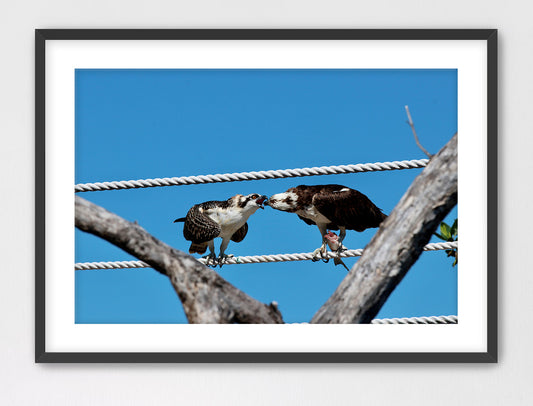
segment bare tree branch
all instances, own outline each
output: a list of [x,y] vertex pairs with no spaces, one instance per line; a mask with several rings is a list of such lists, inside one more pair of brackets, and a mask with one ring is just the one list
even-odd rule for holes
[[98,236],[121,248],[141,260],[147,263],[159,272],[168,276],[183,305],[187,317],[190,323],[284,323],[276,304],[266,305],[252,298],[229,283],[217,273],[197,261],[192,257],[169,246],[155,238],[137,224],[128,221],[76,195],[75,206],[75,225],[80,229]]
[[418,176],[387,219],[383,222],[379,230],[364,250],[363,254],[333,294],[312,318],[311,323],[369,323],[376,315],[386,300],[417,259],[433,233],[442,220],[457,203],[457,133],[438,154],[432,157],[424,171]]
[[430,159],[433,155],[428,152],[421,144],[418,137],[409,109],[409,108],[406,104],[405,108],[408,118],[408,123],[410,126],[412,130],[415,140],[416,143],[421,150],[425,153]]

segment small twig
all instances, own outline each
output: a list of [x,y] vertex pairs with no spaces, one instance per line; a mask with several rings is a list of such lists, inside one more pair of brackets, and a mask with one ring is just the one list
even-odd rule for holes
[[428,152],[421,144],[419,141],[410,112],[408,107],[406,104],[405,108],[408,118],[408,123],[410,126],[412,130],[416,142],[418,146],[430,159],[433,155]]

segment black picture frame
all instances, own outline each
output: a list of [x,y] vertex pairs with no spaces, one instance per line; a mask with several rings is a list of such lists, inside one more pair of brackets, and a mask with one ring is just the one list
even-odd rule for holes
[[[457,363],[497,363],[498,310],[497,283],[498,242],[497,237],[497,134],[498,128],[497,107],[497,29],[450,30],[432,29],[396,29],[392,30],[370,29],[156,29],[36,29],[35,34],[35,180],[36,254],[35,277],[35,363],[71,363],[76,362],[99,363],[103,362],[168,363],[364,363],[430,362]],[[487,352],[425,353],[416,352],[404,353],[381,352],[377,353],[315,352],[311,353],[259,352],[249,353],[233,352],[215,353],[211,352],[155,353],[126,352],[122,353],[104,352],[97,353],[63,352],[47,352],[46,347],[45,293],[46,277],[45,261],[46,255],[45,228],[52,226],[45,223],[45,91],[45,65],[47,40],[202,40],[216,40],[443,40],[477,40],[486,41],[487,62],[487,199],[487,223],[489,231],[487,242]]]

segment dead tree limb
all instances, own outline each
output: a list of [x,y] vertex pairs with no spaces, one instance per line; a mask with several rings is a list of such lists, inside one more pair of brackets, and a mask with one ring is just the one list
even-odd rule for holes
[[425,154],[429,159],[430,157],[430,160],[433,155],[428,152],[421,144],[418,137],[409,109],[409,108],[406,104],[405,109],[408,117],[408,121],[407,122],[411,128],[417,145]]
[[364,250],[363,254],[333,294],[312,318],[311,323],[369,323],[376,315],[391,293],[420,255],[424,246],[442,220],[457,203],[457,133],[438,154],[432,157],[426,168],[414,181],[400,201]]
[[283,323],[282,317],[275,304],[266,305],[252,298],[229,283],[216,272],[197,261],[192,257],[171,247],[155,238],[137,224],[128,221],[76,195],[75,206],[75,225],[80,229],[98,236],[119,247],[141,260],[147,263],[157,271],[169,277],[173,286],[181,301],[187,317],[190,323],[253,323],[257,324],[270,323]]

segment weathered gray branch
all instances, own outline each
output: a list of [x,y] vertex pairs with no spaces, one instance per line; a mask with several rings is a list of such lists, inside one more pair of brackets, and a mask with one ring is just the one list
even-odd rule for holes
[[283,323],[282,317],[275,304],[266,305],[252,298],[232,285],[211,269],[200,263],[190,256],[169,246],[155,238],[137,224],[128,221],[76,195],[75,206],[75,225],[80,229],[98,236],[121,248],[169,277],[174,288],[182,302],[189,323]]
[[433,157],[432,156],[421,144],[418,137],[409,109],[407,105],[406,104],[405,108],[408,118],[408,123],[411,128],[417,145],[425,154],[429,158]]
[[365,249],[361,257],[333,294],[312,318],[311,323],[369,323],[376,315],[388,297],[420,255],[424,246],[442,220],[457,203],[457,133],[438,154],[432,157],[424,171],[415,179],[413,183]]

